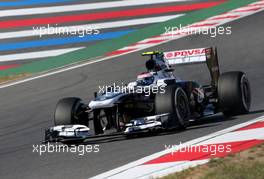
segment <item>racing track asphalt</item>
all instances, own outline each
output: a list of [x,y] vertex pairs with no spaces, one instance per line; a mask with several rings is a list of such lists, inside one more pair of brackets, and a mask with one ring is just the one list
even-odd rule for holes
[[[221,71],[237,70],[241,70],[247,73],[251,83],[253,98],[252,111],[250,114],[227,119],[220,115],[193,124],[188,130],[167,135],[162,135],[126,140],[119,138],[114,138],[102,141],[97,141],[100,145],[100,152],[87,154],[80,156],[70,153],[53,153],[40,155],[32,152],[33,149],[32,144],[40,144],[44,134],[44,129],[52,125],[52,119],[54,108],[58,99],[67,96],[79,96],[86,100],[91,99],[93,92],[98,89],[98,85],[109,84],[114,82],[118,82],[134,80],[137,73],[144,71],[144,67],[145,59],[141,57],[139,52],[133,53],[73,70],[6,88],[0,90],[1,99],[0,104],[0,176],[4,179],[24,178],[28,179],[33,178],[67,179],[74,178],[87,178],[125,164],[164,149],[164,144],[178,144],[228,127],[254,118],[264,114],[264,79],[264,62],[263,58],[264,46],[264,22],[263,20],[264,12],[263,12],[226,24],[232,27],[232,35],[226,36],[217,36],[215,39],[205,35],[200,35],[190,36],[155,47],[147,50],[163,50],[182,49],[217,45],[220,62]],[[197,79],[201,82],[206,82],[208,74],[205,67],[201,65],[196,65],[192,66],[176,68],[176,74],[185,79]]]

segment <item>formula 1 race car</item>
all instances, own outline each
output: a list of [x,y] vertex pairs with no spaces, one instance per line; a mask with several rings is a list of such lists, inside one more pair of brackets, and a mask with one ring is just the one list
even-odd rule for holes
[[[243,72],[237,71],[228,72],[220,74],[218,62],[217,49],[212,47],[165,52],[156,51],[143,53],[142,56],[149,56],[149,60],[145,64],[147,71],[138,75],[137,80],[124,86],[108,86],[95,93],[95,98],[88,103],[84,103],[80,98],[73,97],[61,99],[56,106],[54,118],[55,126],[45,130],[45,142],[69,141],[76,140],[82,141],[90,137],[109,134],[107,131],[111,131],[115,133],[120,133],[126,136],[153,131],[180,129],[184,129],[188,127],[189,121],[220,112],[227,116],[231,116],[248,113],[250,109],[251,99],[251,95],[249,82],[246,76]],[[211,79],[211,83],[203,86],[194,81],[187,81],[181,80],[174,76],[172,67],[176,65],[189,64],[195,63],[206,63],[210,73]],[[89,121],[93,121],[91,126]]]

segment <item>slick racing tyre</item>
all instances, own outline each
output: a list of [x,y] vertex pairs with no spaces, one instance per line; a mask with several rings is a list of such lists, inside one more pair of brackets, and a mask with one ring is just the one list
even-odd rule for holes
[[72,97],[68,97],[70,98],[64,98],[60,100],[59,101],[57,104],[55,109],[54,120],[55,125],[64,125],[81,124],[86,125],[86,122],[88,125],[88,117],[85,112],[83,106],[83,104],[80,98]]
[[190,113],[189,101],[185,92],[181,87],[177,87],[176,85],[170,85],[165,87],[164,93],[160,92],[156,94],[155,101],[155,108],[156,114],[161,114],[168,113],[172,115],[173,116],[172,120],[175,120],[172,122],[176,123],[177,127],[180,129],[184,129],[189,125]]
[[250,109],[251,101],[251,93],[249,81],[244,73],[239,71],[237,72],[229,72],[223,73],[220,77],[218,81],[218,90],[217,88],[218,94],[219,106],[224,115],[229,116],[243,114],[248,113]]

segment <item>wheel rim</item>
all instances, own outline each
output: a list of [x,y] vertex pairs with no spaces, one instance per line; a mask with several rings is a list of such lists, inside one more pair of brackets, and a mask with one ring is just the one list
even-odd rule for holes
[[76,102],[72,111],[72,121],[74,124],[78,124],[87,125],[84,120],[86,119],[83,116],[84,112],[84,108],[83,105],[84,105],[83,101],[79,100],[81,101]]
[[188,121],[186,120],[190,120],[188,118],[188,108],[185,96],[184,95],[180,88],[178,88],[177,90],[176,88],[175,95],[175,110],[178,116],[178,119],[182,125],[185,125]]
[[184,118],[186,118],[187,111],[186,108],[187,107],[186,104],[184,96],[181,95],[177,100],[177,106],[179,110],[180,115]]
[[78,120],[79,117],[78,116],[80,111],[81,103],[82,105],[81,101],[77,101],[75,105],[74,106],[72,113],[73,118],[76,120]]

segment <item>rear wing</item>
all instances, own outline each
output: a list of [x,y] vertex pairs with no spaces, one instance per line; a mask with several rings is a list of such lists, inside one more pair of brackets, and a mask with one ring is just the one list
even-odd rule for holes
[[218,60],[217,52],[217,48],[209,47],[207,48],[200,48],[192,49],[180,50],[176,51],[164,52],[164,59],[169,66],[188,64],[201,63],[206,63],[210,73],[211,79],[211,85],[215,86],[216,88],[218,80],[220,74]]

